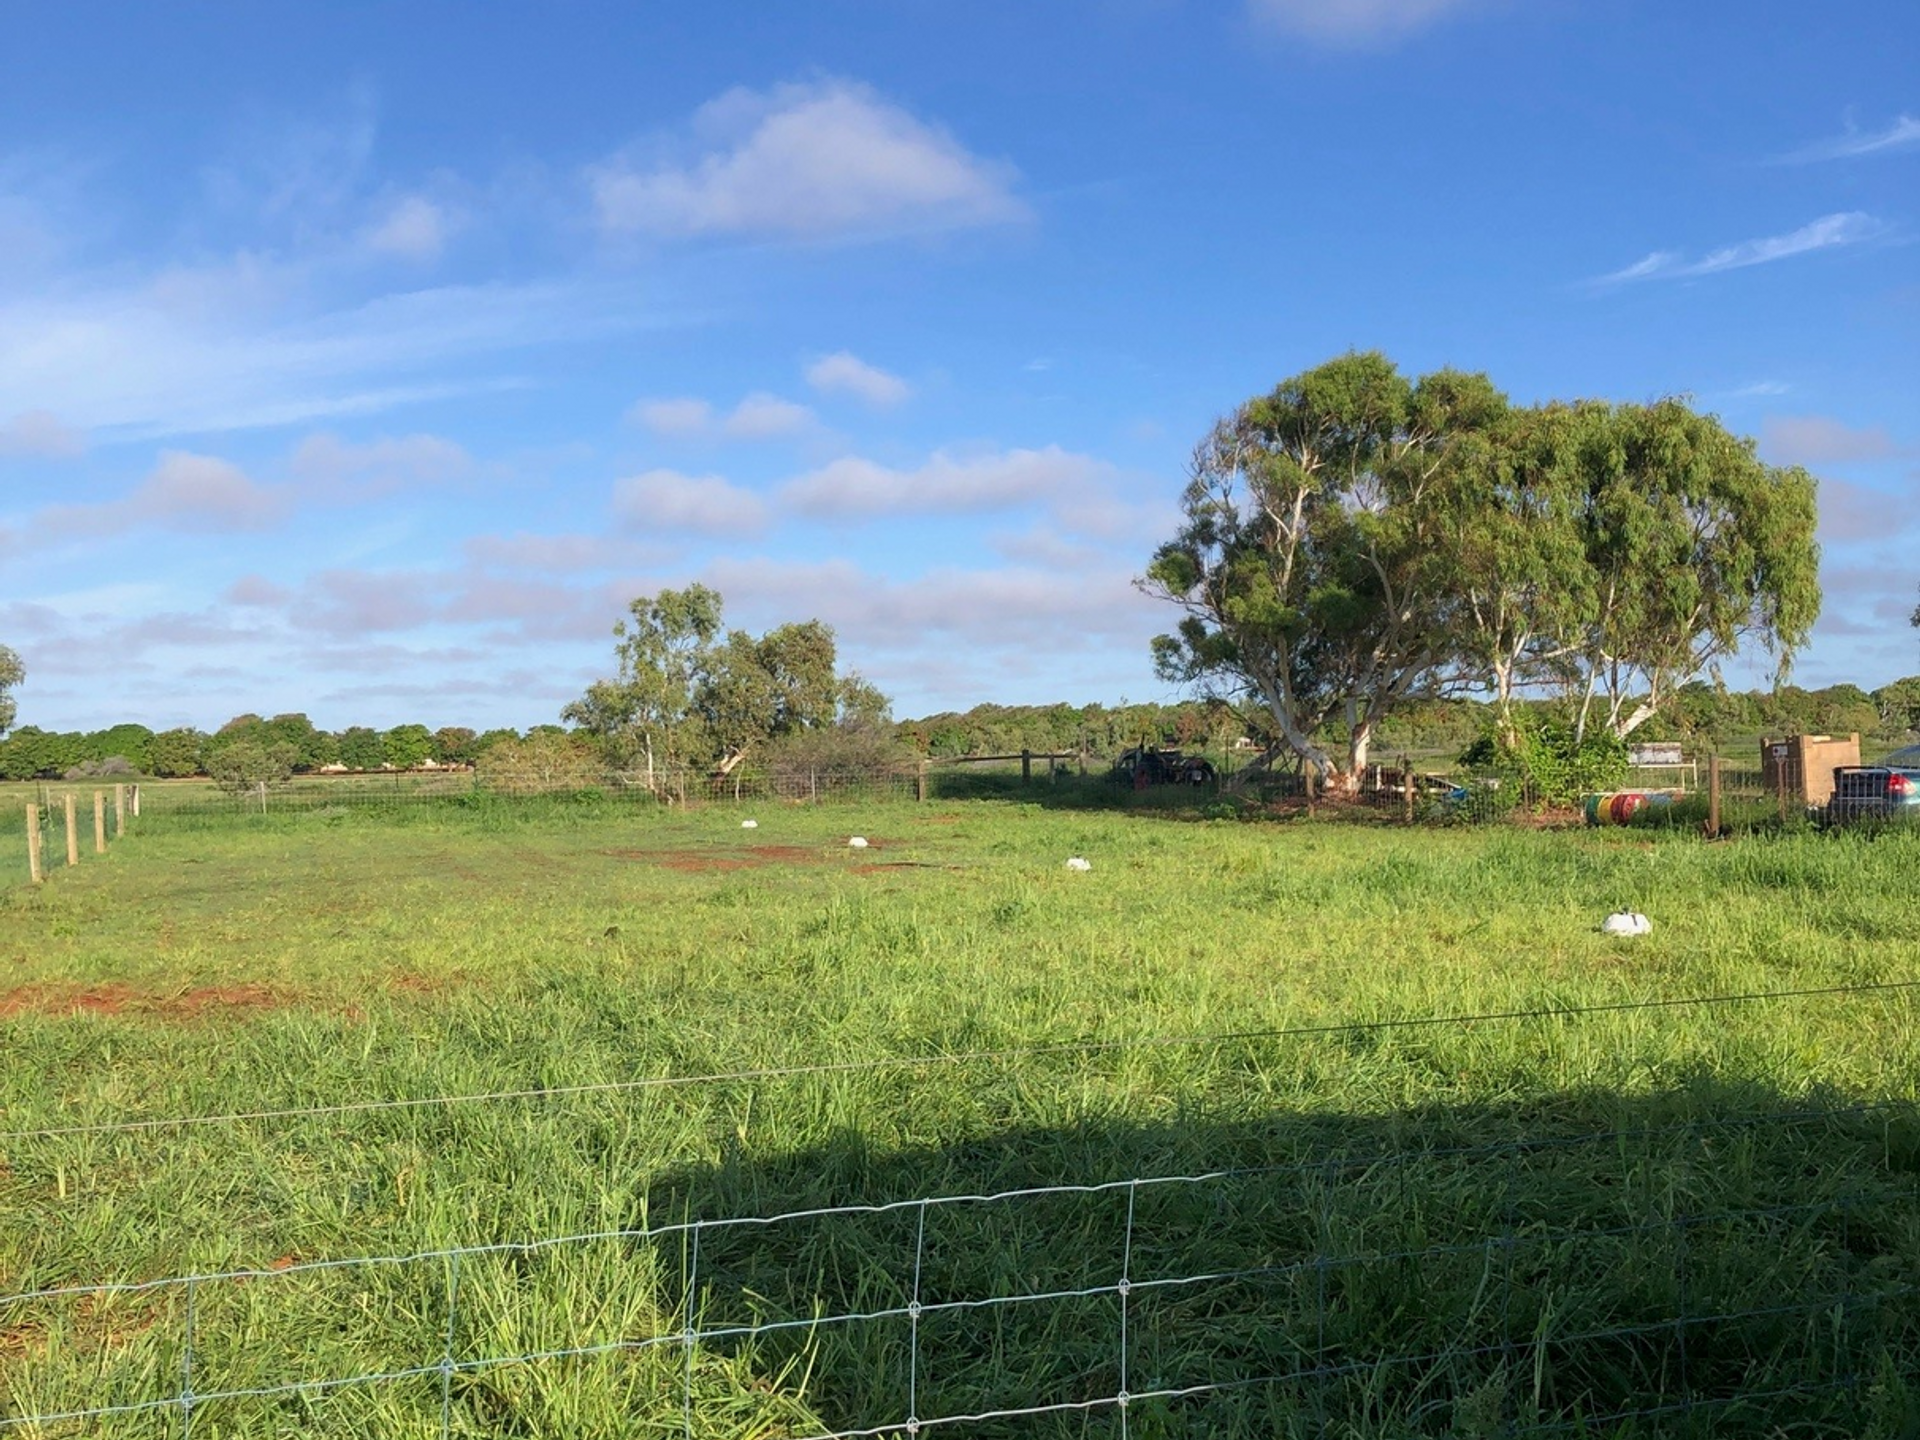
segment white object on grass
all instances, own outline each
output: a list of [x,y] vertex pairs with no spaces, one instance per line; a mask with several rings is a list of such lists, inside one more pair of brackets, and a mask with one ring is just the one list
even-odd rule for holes
[[1066,862],[1066,868],[1073,871],[1081,872],[1090,871],[1092,867],[1090,861],[1084,858],[1076,856],[1069,858]]
[[754,819],[746,819],[741,822],[741,828],[748,829],[752,829],[757,828],[758,821]]
[[1636,912],[1617,912],[1607,917],[1601,927],[1602,932],[1611,936],[1640,936],[1650,933],[1652,926],[1647,917]]
[[866,838],[859,836],[852,836],[847,843],[849,848],[861,849],[868,848],[869,843]]

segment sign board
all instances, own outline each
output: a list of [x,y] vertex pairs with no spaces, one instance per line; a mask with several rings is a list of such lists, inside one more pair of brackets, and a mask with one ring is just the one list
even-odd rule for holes
[[1684,746],[1679,742],[1656,742],[1630,746],[1628,752],[1628,765],[1635,767],[1678,766],[1684,763],[1682,752]]

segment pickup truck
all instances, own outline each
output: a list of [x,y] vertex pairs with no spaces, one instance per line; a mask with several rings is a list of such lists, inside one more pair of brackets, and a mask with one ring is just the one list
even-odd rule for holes
[[1833,793],[1825,806],[1824,821],[1832,827],[1863,821],[1920,821],[1920,746],[1911,746],[1893,753],[1875,765],[1835,767]]

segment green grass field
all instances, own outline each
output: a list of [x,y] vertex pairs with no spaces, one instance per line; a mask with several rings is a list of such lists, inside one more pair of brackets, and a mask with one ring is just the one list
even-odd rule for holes
[[[1790,835],[1711,845],[1685,835],[1242,822],[981,801],[769,809],[678,812],[583,804],[337,810],[170,827],[157,809],[107,855],[0,896],[0,1294],[251,1270],[254,1277],[0,1302],[0,1436],[796,1435],[1046,1405],[1086,1407],[949,1427],[964,1435],[1343,1434],[1913,1435],[1920,1424],[1920,1044],[1918,836]],[[734,1218],[1071,1184],[1112,1188],[734,1226]],[[1597,922],[1618,907],[1653,917],[1650,938],[1608,941]],[[167,1399],[270,1391],[63,1422],[30,1418]],[[1641,1002],[1835,988],[1861,993],[1653,1006]]]

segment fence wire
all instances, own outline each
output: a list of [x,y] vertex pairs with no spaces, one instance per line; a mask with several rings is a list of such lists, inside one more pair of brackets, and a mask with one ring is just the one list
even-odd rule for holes
[[0,1142],[185,1129],[202,1126],[334,1117],[471,1104],[535,1100],[830,1075],[991,1063],[1136,1050],[1207,1047],[1355,1034],[1592,1017],[1601,1015],[1919,992],[1920,979],[1684,996],[1648,997],[1574,1006],[1547,1005],[1505,1010],[1388,1017],[1197,1034],[1088,1039],[1039,1045],[763,1067],[454,1094],[111,1121],[0,1131]]
[[[1039,1419],[1107,1414],[1120,1434],[1150,1416],[1152,1433],[1552,1434],[1663,1420],[1857,1426],[1920,1357],[1920,1257],[1911,1104],[1890,1102],[1747,1114],[1444,1147],[1384,1149],[1229,1169],[669,1221],[595,1233],[0,1294],[0,1335],[81,1358],[58,1386],[17,1362],[0,1408],[0,1433],[216,1434],[380,1426],[446,1437],[523,1429],[565,1397],[598,1396],[594,1433],[742,1434],[779,1416],[779,1432],[833,1439],[950,1429],[1029,1434]],[[314,1369],[304,1359],[310,1338],[389,1363]],[[1817,1154],[1823,1171],[1809,1188],[1804,1163],[1756,1167],[1752,1157]]]

